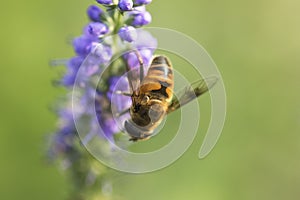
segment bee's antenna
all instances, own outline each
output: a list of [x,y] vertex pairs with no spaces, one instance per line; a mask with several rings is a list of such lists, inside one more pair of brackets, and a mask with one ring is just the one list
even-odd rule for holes
[[126,64],[127,76],[127,80],[128,78],[129,85],[131,89],[132,94],[136,94],[135,93],[132,81],[131,70],[128,64]]
[[134,50],[134,52],[136,55],[140,65],[140,85],[141,83],[144,78],[144,63],[142,57],[139,52],[138,50]]

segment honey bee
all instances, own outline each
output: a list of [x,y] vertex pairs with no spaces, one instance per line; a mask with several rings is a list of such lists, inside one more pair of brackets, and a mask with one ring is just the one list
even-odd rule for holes
[[154,57],[148,70],[146,76],[144,76],[143,67],[143,61],[138,52],[135,52],[140,63],[140,84],[138,88],[134,90],[132,82],[133,78],[127,65],[127,76],[131,90],[131,93],[123,94],[131,97],[132,103],[131,107],[120,114],[123,114],[129,111],[131,118],[125,121],[124,126],[125,130],[130,136],[130,141],[137,141],[149,139],[153,135],[153,131],[158,127],[166,115],[195,99],[210,89],[217,81],[217,77],[213,77],[206,79],[201,79],[184,88],[181,92],[182,93],[178,98],[173,94],[174,84],[174,76],[172,64],[166,56],[156,56]]

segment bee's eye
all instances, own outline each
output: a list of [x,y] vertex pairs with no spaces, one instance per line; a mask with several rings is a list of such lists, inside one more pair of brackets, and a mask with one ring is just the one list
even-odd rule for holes
[[150,99],[151,98],[147,95],[143,97],[142,101],[145,103],[147,103]]

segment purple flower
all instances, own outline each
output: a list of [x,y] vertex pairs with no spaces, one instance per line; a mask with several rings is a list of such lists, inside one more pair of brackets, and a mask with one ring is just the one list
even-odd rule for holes
[[75,82],[76,76],[77,71],[72,70],[74,69],[69,69],[62,79],[61,82],[63,85],[68,86],[73,86]]
[[81,35],[83,36],[78,37],[73,40],[73,46],[76,53],[81,56],[85,56],[89,54],[91,49],[91,45],[95,40],[96,39],[85,35]]
[[[152,0],[95,0],[100,4],[104,6],[107,10],[102,9],[95,5],[90,5],[86,11],[90,21],[84,28],[81,36],[74,38],[73,43],[73,47],[76,55],[65,64],[67,68],[65,75],[61,78],[61,84],[66,87],[68,94],[61,103],[57,112],[59,120],[57,131],[52,139],[52,146],[50,150],[52,157],[62,158],[65,165],[70,169],[72,174],[76,174],[80,170],[80,176],[76,177],[74,182],[78,183],[82,186],[74,195],[84,199],[91,199],[96,193],[82,196],[84,190],[94,191],[90,188],[99,188],[105,171],[96,170],[95,181],[87,183],[87,180],[94,169],[94,165],[90,160],[81,144],[98,144],[98,139],[102,140],[98,147],[106,151],[114,150],[107,148],[105,138],[109,139],[111,143],[114,142],[114,135],[124,130],[124,122],[131,116],[128,112],[119,116],[114,115],[130,108],[132,102],[130,97],[114,92],[117,90],[129,93],[130,91],[128,79],[126,75],[121,73],[125,70],[124,61],[132,68],[140,66],[136,53],[129,50],[137,50],[142,58],[145,68],[149,64],[157,44],[156,40],[149,32],[134,28],[148,24],[151,20],[151,15],[145,10],[145,5],[150,3]],[[110,30],[117,30],[120,39],[116,38],[106,37]],[[129,51],[119,58],[118,53],[127,48]],[[128,144],[116,137],[118,144],[124,146]],[[137,77],[139,78],[138,70],[133,70]],[[108,66],[113,57],[115,61]],[[135,89],[139,84],[134,84]],[[99,75],[102,75],[99,82]],[[76,80],[76,88],[74,86]],[[99,131],[99,124],[101,128]]]
[[109,117],[101,120],[102,129],[105,135],[106,136],[112,141],[113,141],[113,137],[112,136],[116,133],[120,132],[120,128],[119,130],[118,126],[112,116]]
[[146,9],[145,5],[141,5],[141,6],[136,7],[135,6],[133,10],[128,12],[129,16],[132,16],[138,14],[142,12],[145,12],[146,10]]
[[[137,49],[139,52],[143,60],[145,67],[149,65],[153,55],[154,50],[157,48],[157,41],[149,32],[139,29],[137,29],[137,40],[131,43],[132,47],[132,49]],[[137,56],[134,52],[124,53],[123,57],[126,61],[130,68],[135,68],[140,66]]]
[[105,5],[109,5],[113,3],[113,1],[111,0],[95,0],[100,4]]
[[121,112],[127,108],[129,108],[131,105],[131,98],[127,96],[125,96],[121,94],[114,94],[115,91],[119,91],[130,92],[129,85],[128,81],[127,76],[113,76],[115,77],[111,77],[109,81],[110,83],[110,85],[109,90],[107,95],[108,97],[111,101],[114,106],[116,106],[118,112]]
[[94,57],[95,58],[97,59],[99,64],[105,64],[110,61],[110,60],[112,57],[112,50],[110,46],[104,45],[101,43],[93,43],[92,46],[92,51],[91,49],[92,56],[91,54],[91,59],[92,61]]
[[70,59],[67,65],[67,72],[62,79],[62,84],[66,86],[73,86],[73,85],[75,81],[78,70],[80,67],[84,59],[83,57],[75,57]]
[[[68,68],[68,70],[66,74],[63,78],[62,80],[62,84],[66,86],[73,86],[75,82],[75,80],[77,81],[77,85],[86,85],[86,82],[95,74],[100,73],[102,69],[99,65],[105,64],[109,62],[112,56],[112,50],[110,46],[104,45],[100,43],[94,42],[89,45],[90,50],[90,54],[85,58],[87,59],[81,61],[82,64],[75,68],[74,67],[70,68]],[[79,74],[78,72],[79,66],[81,67],[80,72]]]
[[78,77],[80,81],[80,78],[84,78],[83,76],[89,77],[97,73],[98,71],[99,73],[99,65],[95,64],[93,65],[85,65],[82,71],[83,74],[79,74],[83,77]]
[[87,30],[90,35],[95,37],[99,37],[105,35],[107,32],[108,34],[108,29],[107,25],[104,24],[99,22],[92,22],[88,25],[88,29]]
[[[131,98],[127,96],[125,96],[121,94],[117,94],[114,92],[119,91],[130,92],[128,80],[126,75],[122,75],[124,76],[113,76],[109,79],[108,84],[109,82],[109,89],[106,95],[111,103],[111,108],[112,112],[116,114],[128,109],[131,105]],[[117,132],[121,132],[118,130],[123,128],[122,127],[124,123],[129,117],[129,113],[126,113],[116,118],[117,123],[119,127]]]
[[90,19],[91,20],[96,22],[100,22],[100,18],[103,13],[103,11],[98,7],[94,5],[91,5],[87,10],[87,14]]
[[76,136],[75,132],[75,128],[72,111],[68,106],[67,108],[60,109],[58,113],[58,114],[60,118],[60,125],[59,129],[55,134],[53,138],[53,141],[54,145],[50,150],[50,154],[52,154],[52,156],[56,156],[59,154],[63,153],[67,153],[74,149],[73,146],[73,142]]
[[150,23],[152,19],[151,14],[149,12],[145,11],[146,12],[141,12],[137,14],[134,14],[133,17],[132,25],[137,27],[146,25]]
[[68,62],[68,68],[73,68],[77,70],[78,70],[84,60],[84,58],[79,56],[71,58]]
[[152,2],[152,0],[135,0],[134,4],[140,5],[144,5],[148,4]]
[[[107,95],[108,99],[111,99],[115,91],[122,91],[129,92],[129,86],[128,81],[126,76],[113,76],[109,78],[108,82],[109,86],[109,91],[108,89]],[[122,95],[120,96],[125,97],[126,100],[128,97]],[[118,104],[123,103],[121,102],[117,102]],[[115,94],[119,96],[121,94]]]
[[[122,56],[126,59],[127,63],[130,67],[132,70],[132,68],[136,68],[140,66],[140,64],[136,54],[133,52],[129,52],[131,53],[127,53]],[[140,56],[141,56],[144,63],[144,66],[147,67],[149,65],[153,55],[151,50],[149,49],[141,49],[140,51],[139,49]]]
[[128,42],[132,42],[136,40],[137,38],[137,34],[135,28],[131,26],[125,26],[127,27],[122,27],[119,31],[118,33],[121,39]]
[[133,43],[133,46],[138,49],[150,49],[152,52],[152,54],[157,47],[157,42],[156,38],[155,38],[147,31],[145,31],[141,29],[137,29],[138,36],[137,40]]
[[[111,106],[110,101],[107,97],[107,96],[101,93],[96,93],[96,97],[95,106],[96,112],[97,122],[100,126],[103,132],[96,132],[102,137],[106,137],[110,140],[113,141],[113,135],[116,133],[120,132],[120,130],[114,119],[112,113],[108,110],[111,110]],[[91,125],[92,127],[94,126],[92,125]],[[96,130],[98,130],[97,127]]]
[[109,89],[110,91],[114,91],[115,88],[117,84],[121,77],[122,76],[113,76],[111,77],[110,77],[108,81],[109,85]]
[[66,153],[72,150],[73,148],[73,141],[75,136],[77,136],[74,133],[74,127],[70,127],[66,126],[64,127],[62,127],[56,134],[54,138],[54,142],[55,146],[53,147],[52,152],[54,154],[62,153]]
[[133,6],[133,1],[131,0],[120,0],[118,6],[121,11],[128,11],[132,10]]

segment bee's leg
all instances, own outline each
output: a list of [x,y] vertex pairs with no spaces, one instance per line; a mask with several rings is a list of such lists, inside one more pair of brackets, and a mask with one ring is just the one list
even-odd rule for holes
[[116,94],[117,94],[131,97],[132,95],[132,93],[122,91],[118,90],[113,93]]
[[128,108],[118,113],[116,113],[116,117],[119,117],[127,113],[128,111],[129,113],[130,108]]
[[138,59],[140,66],[140,83],[142,83],[142,81],[144,78],[144,66],[143,59],[138,50],[134,50],[134,52],[136,55]]

